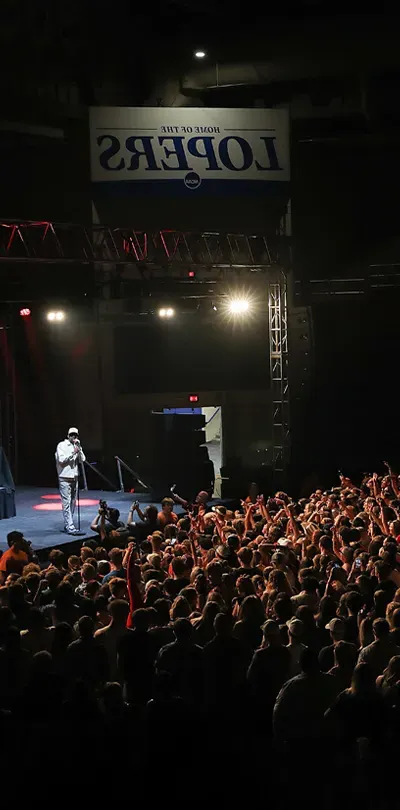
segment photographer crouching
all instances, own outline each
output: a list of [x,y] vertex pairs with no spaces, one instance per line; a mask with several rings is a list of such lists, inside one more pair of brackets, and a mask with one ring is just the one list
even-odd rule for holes
[[120,513],[118,509],[109,507],[105,500],[100,500],[98,513],[95,517],[90,526],[91,530],[100,535],[100,543],[108,550],[116,546],[124,547],[128,539],[129,533],[125,524],[120,519]]

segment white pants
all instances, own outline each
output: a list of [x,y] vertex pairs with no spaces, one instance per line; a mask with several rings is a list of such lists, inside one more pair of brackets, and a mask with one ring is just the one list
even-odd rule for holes
[[70,531],[74,529],[73,516],[74,514],[78,480],[77,478],[71,479],[67,479],[59,478],[59,489],[61,497],[64,520],[64,526],[65,530]]

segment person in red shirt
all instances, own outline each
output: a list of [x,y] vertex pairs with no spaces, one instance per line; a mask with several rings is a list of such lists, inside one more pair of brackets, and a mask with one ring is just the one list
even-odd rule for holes
[[27,542],[20,531],[12,531],[7,536],[7,541],[10,548],[5,552],[4,552],[0,560],[0,571],[3,577],[3,582],[9,574],[13,573],[22,574],[23,567],[30,561],[26,550]]
[[162,509],[158,514],[157,518],[160,528],[163,529],[168,525],[176,523],[178,519],[177,515],[173,511],[174,502],[171,498],[165,497],[161,503]]

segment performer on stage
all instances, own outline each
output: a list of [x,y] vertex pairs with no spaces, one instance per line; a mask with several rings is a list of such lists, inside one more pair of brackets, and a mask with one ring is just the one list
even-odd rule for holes
[[73,517],[78,486],[79,466],[79,462],[83,462],[86,460],[78,437],[79,433],[77,428],[71,427],[68,432],[67,438],[58,444],[55,455],[56,460],[57,472],[59,480],[59,489],[61,497],[64,520],[64,531],[70,535],[79,535],[82,533],[74,526]]

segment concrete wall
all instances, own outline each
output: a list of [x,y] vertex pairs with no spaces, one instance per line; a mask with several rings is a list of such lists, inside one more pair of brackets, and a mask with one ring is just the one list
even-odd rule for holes
[[218,406],[212,406],[210,407],[203,407],[202,412],[206,419],[206,442],[212,441],[217,438],[221,439],[221,408]]

